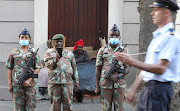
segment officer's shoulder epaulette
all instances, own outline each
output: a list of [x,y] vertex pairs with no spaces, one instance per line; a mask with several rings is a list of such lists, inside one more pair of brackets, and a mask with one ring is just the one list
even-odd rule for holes
[[28,48],[31,50],[33,50],[33,48],[31,47]]
[[106,49],[108,47],[108,43],[105,47]]
[[11,52],[12,55],[15,54],[19,53],[20,51],[19,52],[20,47],[17,47],[11,50]]
[[18,51],[20,48],[21,47],[18,47],[14,50]]
[[170,31],[170,35],[174,35],[174,28],[170,28],[169,31]]

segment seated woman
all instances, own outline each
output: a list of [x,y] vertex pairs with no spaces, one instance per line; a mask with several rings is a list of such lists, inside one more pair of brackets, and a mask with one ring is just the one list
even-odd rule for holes
[[82,94],[87,93],[94,92],[95,88],[95,61],[94,63],[91,58],[91,62],[90,60],[87,52],[83,50],[83,48],[84,44],[82,39],[80,39],[80,40],[76,42],[74,47],[74,51],[73,51],[77,65],[77,67],[79,78],[79,90],[76,92],[75,93],[76,100],[78,100],[78,102],[82,102],[83,96],[82,98]]
[[84,44],[82,39],[81,39],[75,43],[74,49],[73,54],[74,52],[75,59],[77,63],[80,62],[82,62],[89,61],[89,57],[87,52],[83,50],[83,48]]

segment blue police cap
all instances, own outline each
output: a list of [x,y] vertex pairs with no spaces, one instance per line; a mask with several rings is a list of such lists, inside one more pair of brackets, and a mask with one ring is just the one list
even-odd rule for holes
[[116,24],[115,23],[111,30],[112,31],[119,31],[120,32]]
[[156,7],[162,7],[170,9],[171,11],[175,11],[180,9],[179,8],[177,4],[171,0],[155,0],[152,5],[150,5],[148,6],[153,8]]
[[22,35],[29,35],[30,38],[30,35],[27,29],[25,29],[27,28],[23,29],[21,33],[20,32],[19,36]]

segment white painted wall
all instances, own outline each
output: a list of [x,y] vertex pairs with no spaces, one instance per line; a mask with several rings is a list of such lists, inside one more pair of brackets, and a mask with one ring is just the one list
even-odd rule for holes
[[[122,42],[123,44],[127,44],[127,48],[128,48],[130,54],[134,53],[138,53],[139,51],[139,34],[140,24],[139,26],[140,22],[139,13],[137,9],[138,5],[138,1],[140,0],[124,0],[123,7],[123,34],[122,38],[123,36],[123,40]],[[137,59],[138,59],[138,56],[132,56]]]
[[0,0],[0,50],[1,54],[0,58],[0,62],[5,62],[7,59],[12,49],[19,46],[19,42],[18,37],[20,32],[25,28],[30,32],[32,38],[31,43],[31,45],[33,45],[34,37],[34,1],[32,0]]
[[35,48],[39,48],[39,52],[41,59],[42,60],[43,60],[45,51],[46,51],[46,48],[43,46],[46,46],[46,43],[48,39],[48,0],[35,0],[34,3],[34,38],[35,36],[34,42],[34,46]]
[[[138,5],[138,1],[140,0],[124,0],[123,7],[123,39],[122,43],[125,44],[127,44],[127,47],[129,54],[138,53],[139,51],[139,30],[140,26],[139,23],[140,25],[139,13],[137,9]],[[132,67],[131,66],[130,72],[126,77],[127,83],[127,87],[129,87],[132,83],[136,77],[137,69],[138,68]],[[132,56],[133,58],[138,59],[138,56]],[[131,107],[133,106],[129,106],[127,107]]]
[[113,25],[116,24],[119,29],[121,33],[121,37],[122,36],[123,28],[123,0],[109,0],[108,5],[108,36],[109,34],[109,33]]
[[21,31],[25,28],[28,30],[31,36],[31,43],[35,42],[34,41],[34,25],[33,21],[31,22],[11,22],[7,21],[9,22],[0,22],[0,43],[17,43],[17,45],[19,41],[18,37]]
[[0,1],[0,12],[1,16],[0,17],[0,21],[33,21],[34,17],[34,11],[33,13],[34,8],[33,1]]
[[124,8],[123,23],[123,44],[130,44],[134,45],[134,44],[138,45],[139,43],[139,28],[140,24],[139,26],[140,22],[139,13],[137,9],[138,5],[138,2],[136,1],[126,1],[128,0],[124,1]]
[[124,1],[124,13],[122,14],[124,14],[123,18],[123,22],[126,23],[133,23],[137,24],[138,23],[139,24],[140,23],[139,14],[138,9],[137,11],[138,6],[138,2],[126,1]]

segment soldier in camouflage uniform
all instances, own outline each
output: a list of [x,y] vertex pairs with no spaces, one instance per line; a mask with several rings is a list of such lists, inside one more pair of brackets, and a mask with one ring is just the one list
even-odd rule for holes
[[[95,92],[99,94],[100,93],[102,111],[111,111],[112,109],[112,101],[114,104],[114,110],[117,111],[123,111],[124,109],[124,104],[125,88],[126,84],[125,75],[128,74],[129,70],[129,66],[121,63],[122,62],[117,63],[123,67],[121,68],[125,68],[125,74],[120,73],[120,74],[117,72],[113,72],[112,76],[108,79],[105,78],[105,72],[109,69],[113,59],[115,59],[113,54],[116,52],[124,50],[123,49],[123,47],[119,45],[120,37],[120,32],[117,27],[118,26],[114,25],[110,32],[109,41],[111,42],[105,46],[101,48],[100,49],[97,56],[96,63],[96,88]],[[124,52],[127,52],[127,49],[125,49]]]
[[[14,110],[17,111],[34,111],[36,106],[36,91],[35,87],[37,83],[37,79],[31,78],[29,78],[21,85],[18,84],[18,80],[22,74],[23,68],[27,63],[32,54],[35,50],[29,46],[29,43],[31,39],[29,32],[25,29],[20,33],[19,38],[20,42],[19,42],[21,46],[16,48],[12,50],[6,63],[5,67],[8,68],[8,91],[9,89],[10,93],[13,93],[14,97],[13,96],[14,102]],[[34,74],[38,74],[42,66],[41,64],[39,55],[36,55],[33,67],[32,68],[33,72],[34,70]]]
[[57,34],[53,36],[52,40],[53,48],[50,49],[45,52],[45,56],[44,58],[45,64],[48,68],[48,74],[49,78],[48,87],[48,93],[50,97],[51,103],[51,111],[60,111],[61,109],[61,103],[62,101],[64,111],[73,111],[72,103],[73,93],[73,79],[75,82],[75,89],[76,91],[79,87],[79,82],[78,75],[75,58],[73,53],[70,51],[63,48],[64,40],[64,35],[62,34]]

